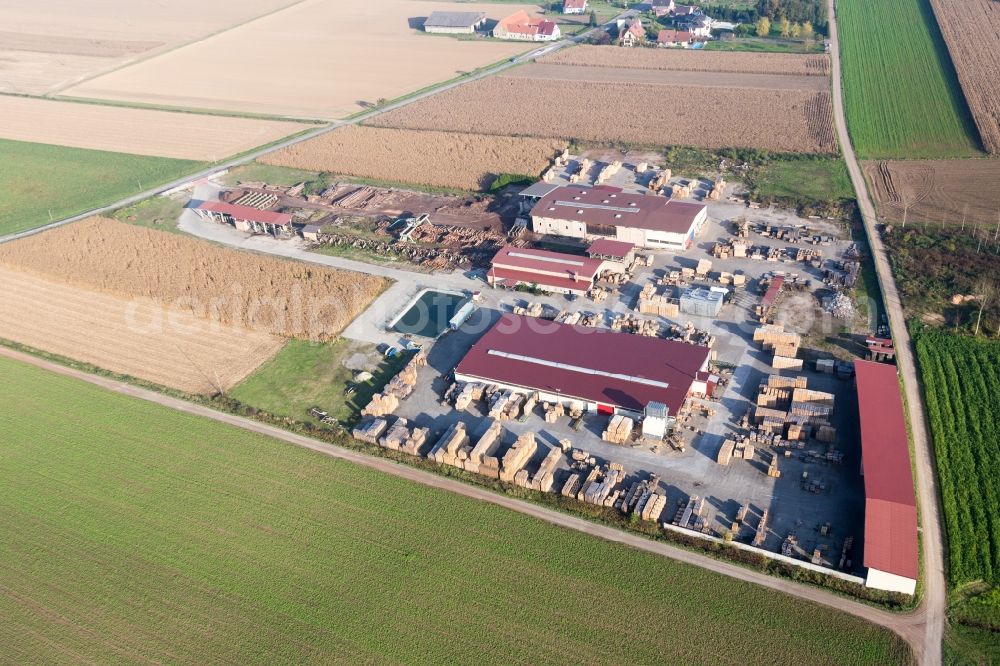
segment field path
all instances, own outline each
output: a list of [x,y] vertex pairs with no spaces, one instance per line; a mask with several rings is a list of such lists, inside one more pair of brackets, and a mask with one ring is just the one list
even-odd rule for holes
[[554,510],[387,459],[340,447],[249,419],[218,411],[143,388],[65,366],[5,347],[0,346],[0,355],[55,373],[87,382],[105,389],[187,413],[210,419],[415,482],[490,503],[569,529],[683,562],[845,612],[884,627],[899,634],[916,652],[923,638],[923,618],[917,615],[892,613],[819,589],[751,570],[703,555]]
[[913,445],[920,512],[923,571],[923,595],[920,606],[911,616],[923,633],[922,643],[912,645],[921,664],[934,665],[940,664],[946,605],[943,546],[933,457],[912,344],[908,331],[900,296],[893,278],[887,254],[876,227],[877,218],[862,170],[854,152],[848,132],[844,107],[839,42],[834,0],[828,0],[831,52],[833,72],[834,121],[843,153],[857,197],[895,345],[897,362],[903,382]]

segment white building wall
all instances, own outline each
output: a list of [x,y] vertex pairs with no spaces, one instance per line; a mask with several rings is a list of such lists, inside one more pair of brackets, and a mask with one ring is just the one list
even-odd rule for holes
[[873,568],[869,568],[867,573],[866,586],[872,588],[911,595],[915,594],[916,580],[890,573],[881,571]]
[[425,26],[424,31],[428,33],[451,34],[473,34],[475,31],[472,26],[458,27],[436,26]]

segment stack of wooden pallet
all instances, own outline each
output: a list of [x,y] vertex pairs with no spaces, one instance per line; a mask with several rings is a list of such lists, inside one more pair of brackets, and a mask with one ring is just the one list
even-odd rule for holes
[[628,442],[632,434],[634,427],[634,420],[623,415],[613,415],[610,420],[607,428],[602,435],[603,440],[611,443],[620,444],[624,444]]

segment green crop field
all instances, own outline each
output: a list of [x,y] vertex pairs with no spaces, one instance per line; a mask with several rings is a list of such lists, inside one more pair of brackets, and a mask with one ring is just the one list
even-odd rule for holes
[[203,165],[197,162],[73,148],[0,139],[0,235],[26,230],[106,204],[197,171]]
[[888,632],[848,616],[748,584],[544,523],[520,514],[404,480],[0,358],[1,443],[0,470],[0,640],[6,660],[19,663],[155,661],[177,663],[249,662],[460,663],[895,664],[911,661],[904,644]]
[[995,584],[1000,583],[1000,431],[995,427],[1000,408],[1000,343],[979,341],[924,328],[915,337],[940,479],[942,502],[949,546],[949,579],[957,584],[980,580]]
[[852,142],[859,158],[870,159],[957,157],[982,154],[978,134],[957,80],[954,68],[929,4],[929,0],[843,0],[837,2],[846,112]]

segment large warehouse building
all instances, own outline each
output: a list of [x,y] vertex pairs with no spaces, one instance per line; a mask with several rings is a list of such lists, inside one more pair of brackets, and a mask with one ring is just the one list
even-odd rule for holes
[[708,373],[710,349],[685,343],[599,329],[564,324],[507,313],[471,348],[455,370],[456,381],[494,384],[519,392],[539,392],[541,400],[577,406],[587,411],[610,414],[615,413],[642,414],[650,402],[666,405],[669,417],[676,417],[690,395],[711,395],[717,380]]
[[857,360],[855,364],[861,428],[862,466],[866,498],[865,510],[864,564],[867,569],[866,586],[913,595],[918,577],[918,547],[916,502],[910,462],[907,432],[896,367],[876,362]]
[[707,207],[702,204],[677,201],[660,196],[624,193],[620,188],[604,185],[584,187],[570,185],[556,188],[541,197],[531,210],[532,229],[535,233],[585,239],[608,238],[624,241],[643,248],[680,250],[688,248],[707,220]]

